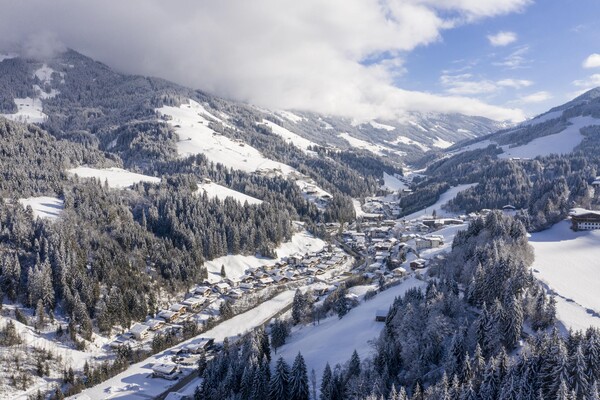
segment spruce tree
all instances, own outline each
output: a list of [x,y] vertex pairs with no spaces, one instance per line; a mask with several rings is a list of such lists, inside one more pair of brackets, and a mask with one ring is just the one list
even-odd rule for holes
[[289,385],[290,373],[288,365],[281,356],[277,361],[274,373],[272,377],[270,382],[269,393],[269,400],[287,400],[289,397]]
[[333,383],[333,377],[331,367],[327,362],[323,372],[320,389],[320,400],[331,400]]
[[307,371],[304,359],[300,352],[298,354],[293,363],[290,375],[290,386],[289,384],[290,392],[290,400],[309,400],[309,385]]

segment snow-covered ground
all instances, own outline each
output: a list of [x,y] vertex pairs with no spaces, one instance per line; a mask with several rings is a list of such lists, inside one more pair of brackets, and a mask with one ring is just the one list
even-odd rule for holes
[[197,102],[190,100],[188,104],[183,104],[179,107],[164,106],[156,110],[161,114],[171,118],[168,122],[175,130],[179,136],[177,147],[179,155],[183,157],[198,154],[203,154],[211,161],[222,164],[228,167],[247,172],[254,172],[260,170],[277,172],[286,175],[295,170],[282,163],[265,158],[257,149],[240,141],[235,141],[217,133],[210,129],[206,109]]
[[557,309],[559,319],[568,327],[575,329],[584,329],[590,325],[600,327],[600,266],[600,231],[583,231],[575,232],[571,230],[569,221],[562,221],[547,230],[532,234],[529,240],[535,251],[535,260],[532,267],[535,276],[548,285],[557,295]]
[[273,132],[275,134],[281,137],[286,141],[307,152],[309,151],[308,148],[310,146],[317,146],[317,144],[297,134],[292,132],[285,128],[272,122],[267,120],[263,120],[263,124],[269,127]]
[[402,190],[407,188],[407,185],[394,176],[386,173],[385,171],[383,174],[384,185],[383,186],[390,190],[395,191],[397,191]]
[[379,145],[368,142],[354,137],[345,132],[343,133],[339,133],[337,136],[345,140],[353,147],[362,149],[367,150],[375,154],[385,156],[384,150],[391,151],[391,150]]
[[280,110],[276,112],[276,115],[283,117],[287,119],[292,122],[296,123],[300,122],[304,120],[304,118],[293,113],[289,111],[281,110]]
[[502,146],[504,152],[498,156],[501,158],[534,158],[538,156],[546,156],[552,154],[564,154],[572,152],[575,147],[580,144],[584,136],[580,133],[580,129],[587,126],[596,125],[600,125],[600,119],[596,119],[589,116],[581,117],[582,116],[569,119],[570,125],[565,129],[559,133],[537,138],[526,144],[521,146],[510,148],[507,146]]
[[12,121],[26,123],[44,123],[48,116],[42,112],[43,107],[40,98],[28,98],[14,98],[14,101],[18,108],[18,112],[11,114],[0,114],[0,115]]
[[103,183],[107,181],[109,186],[113,188],[124,188],[129,187],[138,182],[143,182],[160,183],[161,179],[156,177],[135,173],[116,167],[102,169],[86,167],[78,167],[66,171],[82,178],[95,178],[99,180]]
[[563,114],[563,110],[559,110],[557,111],[549,112],[532,119],[524,122],[523,121],[522,125],[534,125],[548,121],[552,119],[558,118]]
[[99,399],[149,399],[154,398],[172,386],[178,381],[170,381],[150,377],[153,365],[161,363],[171,363],[170,358],[172,352],[176,352],[184,346],[199,341],[201,337],[214,338],[216,342],[221,342],[225,337],[234,338],[266,322],[274,315],[291,304],[295,292],[290,290],[284,292],[252,309],[221,323],[214,328],[197,337],[184,342],[138,363],[131,365],[127,370],[100,384],[84,391],[71,398],[80,400]]
[[361,358],[367,357],[373,353],[373,349],[369,342],[378,336],[384,325],[382,322],[375,322],[375,316],[378,309],[387,310],[396,297],[402,295],[412,287],[424,287],[426,283],[410,276],[406,281],[383,292],[354,308],[340,320],[336,315],[324,320],[319,324],[303,326],[300,330],[293,332],[285,345],[278,349],[277,354],[273,354],[273,363],[281,355],[291,365],[298,352],[301,352],[306,362],[308,370],[314,369],[319,382],[326,363],[329,362],[332,368],[338,363],[343,363],[347,361],[355,348]]
[[[297,179],[295,182],[302,192],[305,199],[306,199],[314,203],[318,201],[316,200],[327,198],[332,198],[333,196],[328,192],[324,190],[315,184],[309,177],[305,179]],[[317,204],[317,206],[321,206],[321,204]]]
[[375,121],[370,121],[369,123],[373,128],[383,130],[389,131],[393,131],[397,128],[396,127],[380,123],[379,123]]
[[429,147],[422,144],[407,137],[403,136],[399,136],[393,141],[388,143],[396,144],[400,144],[413,145],[418,147],[423,151],[428,151]]
[[46,196],[39,197],[34,197],[19,199],[19,201],[25,208],[29,205],[32,208],[34,216],[42,218],[54,219],[58,218],[60,214],[64,208],[64,201],[58,198]]
[[438,218],[441,217],[451,217],[456,216],[456,214],[443,210],[441,207],[456,196],[460,192],[469,189],[477,184],[463,184],[451,188],[442,194],[438,200],[435,204],[422,210],[413,213],[402,218],[406,220],[410,220],[425,217],[430,217],[435,209]]
[[444,140],[436,137],[436,138],[434,141],[433,146],[439,148],[444,149],[449,147],[453,145],[455,143],[448,141]]
[[[208,273],[208,280],[212,282],[217,282],[221,280],[220,272],[221,266],[225,267],[227,277],[239,277],[243,275],[245,270],[249,268],[257,268],[264,265],[274,264],[277,260],[266,258],[261,258],[254,256],[239,255],[229,255],[220,257],[205,263]],[[319,251],[325,247],[326,243],[322,240],[305,231],[293,235],[291,241],[283,243],[275,250],[279,258],[286,257],[298,253],[302,254]]]
[[213,182],[205,183],[199,184],[198,194],[206,193],[209,198],[219,198],[221,201],[228,197],[231,197],[243,204],[246,200],[250,205],[254,205],[261,204],[263,200],[260,200],[242,193],[226,187]]
[[18,55],[13,53],[0,53],[0,62],[4,61],[4,60],[18,57]]

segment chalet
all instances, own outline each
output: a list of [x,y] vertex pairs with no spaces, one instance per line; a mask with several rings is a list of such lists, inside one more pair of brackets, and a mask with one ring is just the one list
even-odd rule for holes
[[259,280],[261,284],[265,285],[269,285],[273,283],[274,282],[272,278],[267,276],[267,277],[262,278]]
[[596,179],[592,182],[592,186],[596,189],[600,187],[600,177],[596,177]]
[[401,267],[398,267],[394,269],[393,268],[392,272],[395,276],[400,277],[404,276],[406,273],[407,272],[405,268]]
[[138,323],[136,323],[130,330],[131,333],[136,340],[143,340],[148,337],[149,331],[149,326],[144,324]]
[[237,299],[242,297],[243,293],[244,292],[239,289],[232,289],[226,294],[230,297]]
[[159,329],[165,325],[165,321],[163,320],[155,319],[151,319],[147,321],[146,322],[146,323],[151,331],[155,331]]
[[167,322],[168,323],[170,323],[174,321],[178,318],[179,314],[179,313],[169,310],[161,310],[157,315],[157,317],[161,318]]
[[109,347],[114,348],[112,349],[117,349],[122,346],[126,345],[129,341],[128,340],[116,339],[115,340],[109,343]]
[[285,283],[289,281],[289,280],[290,279],[283,275],[276,275],[272,276],[273,281],[277,283]]
[[195,288],[194,293],[196,295],[208,296],[212,293],[212,289],[208,286],[199,286]]
[[225,279],[225,282],[229,284],[231,287],[235,287],[239,286],[240,280],[239,278],[233,277],[229,277]]
[[201,308],[205,301],[205,299],[201,297],[191,297],[181,302],[184,306],[185,305],[188,310],[194,312],[198,311]]
[[179,303],[175,303],[170,306],[169,310],[174,312],[180,314],[184,313],[186,310],[186,306],[183,304]]
[[582,209],[576,209],[571,211],[571,216],[572,228],[574,231],[589,230],[593,230],[600,229],[600,212]]
[[246,291],[250,291],[254,288],[254,284],[251,282],[244,282],[239,285],[239,289]]
[[411,262],[410,263],[410,268],[414,270],[417,269],[421,269],[426,267],[426,260],[422,259],[418,259]]
[[379,309],[380,310],[376,310],[375,321],[380,322],[385,322],[387,318],[388,312],[389,311],[385,310]]
[[169,380],[173,380],[177,379],[177,376],[179,372],[179,367],[175,364],[155,364],[152,368],[152,376],[156,378],[161,378]]
[[220,282],[216,284],[215,283],[214,287],[217,292],[221,294],[226,294],[231,288],[231,287],[228,283],[224,282]]

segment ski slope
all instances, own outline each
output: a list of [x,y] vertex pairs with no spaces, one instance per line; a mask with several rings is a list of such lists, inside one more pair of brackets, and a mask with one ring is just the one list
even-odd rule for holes
[[571,230],[569,221],[563,221],[546,230],[531,234],[530,243],[534,248],[535,254],[535,260],[532,267],[535,276],[547,285],[557,296],[557,305],[558,317],[568,328],[579,329],[585,329],[589,324],[600,328],[600,264],[600,231],[583,231],[575,232]]
[[580,132],[580,128],[593,125],[600,125],[600,119],[596,119],[589,116],[581,116],[569,119],[570,125],[561,132],[554,134],[537,138],[526,144],[521,146],[511,148],[502,145],[503,153],[498,156],[501,158],[534,158],[538,156],[547,156],[551,154],[566,154],[572,152],[576,146],[582,142],[583,136]]
[[54,197],[42,196],[40,197],[34,197],[19,199],[19,201],[23,207],[27,208],[29,205],[32,209],[35,217],[44,218],[53,220],[59,217],[64,208],[64,201]]
[[102,169],[87,167],[79,167],[67,170],[68,173],[79,176],[81,178],[93,178],[98,179],[101,183],[108,182],[109,187],[114,188],[126,188],[131,186],[136,183],[143,182],[160,183],[161,179],[160,178],[131,172],[123,169],[114,167]]
[[257,205],[262,203],[262,200],[255,198],[221,185],[217,184],[213,182],[203,183],[199,185],[198,194],[206,193],[209,198],[219,198],[220,200],[224,200],[229,196],[243,204],[247,201],[251,205]]
[[240,141],[236,141],[215,132],[209,126],[210,120],[206,118],[216,119],[212,114],[208,115],[204,107],[193,100],[189,100],[188,104],[183,104],[178,107],[164,106],[156,110],[160,114],[169,118],[168,123],[173,126],[179,137],[177,145],[178,154],[182,157],[198,154],[203,154],[211,161],[222,164],[227,167],[247,172],[254,172],[258,171],[273,172],[286,175],[294,171],[293,167],[266,158],[255,148]]
[[379,145],[368,142],[354,137],[345,132],[343,133],[339,133],[337,136],[347,141],[350,145],[350,146],[362,149],[367,150],[375,154],[382,156],[386,156],[384,150],[391,151],[391,150]]
[[306,362],[308,370],[314,369],[319,382],[326,363],[329,362],[332,368],[338,363],[347,362],[355,349],[362,359],[372,354],[374,349],[369,342],[377,338],[385,324],[375,321],[376,311],[382,309],[387,310],[396,297],[402,295],[412,287],[425,287],[426,283],[410,276],[405,282],[380,293],[373,298],[357,306],[341,319],[335,315],[322,321],[317,325],[310,325],[302,326],[300,330],[293,332],[288,339],[286,344],[277,350],[277,354],[273,354],[273,364],[281,356],[291,365],[299,351],[301,352]]

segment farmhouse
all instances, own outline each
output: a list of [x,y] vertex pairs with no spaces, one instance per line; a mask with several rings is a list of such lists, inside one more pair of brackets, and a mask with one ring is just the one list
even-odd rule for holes
[[414,270],[417,269],[421,269],[426,267],[426,260],[422,259],[418,259],[411,262],[410,263],[410,268]]
[[583,209],[574,209],[571,213],[572,228],[574,231],[587,230],[591,230],[600,229],[600,212],[596,211],[592,211]]
[[177,317],[180,315],[176,312],[175,312],[168,310],[161,310],[156,316],[163,319],[167,322],[172,322],[177,319]]

